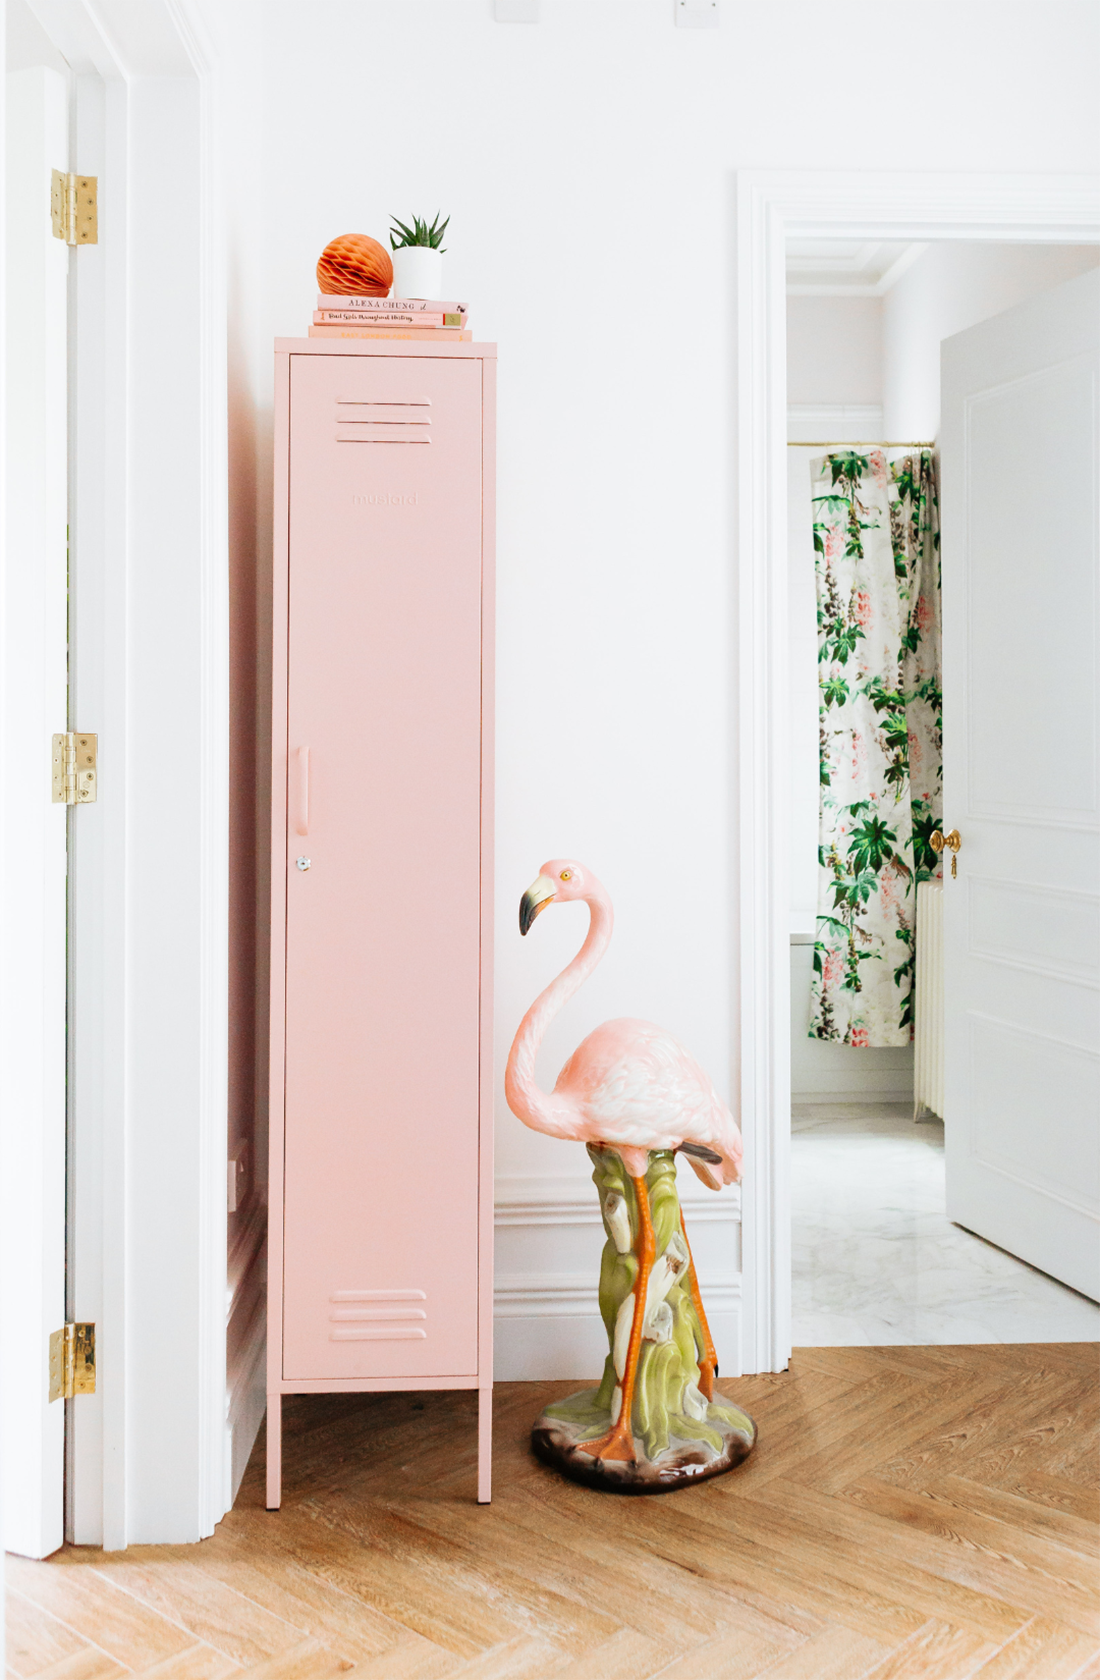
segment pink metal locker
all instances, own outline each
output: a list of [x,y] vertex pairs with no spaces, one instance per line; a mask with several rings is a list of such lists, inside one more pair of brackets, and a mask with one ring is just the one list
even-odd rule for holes
[[489,1500],[492,1377],[491,910],[492,589],[495,347],[454,342],[277,340],[273,726],[271,1072],[267,1506],[280,1504],[281,1397],[284,1393],[466,1388],[479,1389],[479,1500]]

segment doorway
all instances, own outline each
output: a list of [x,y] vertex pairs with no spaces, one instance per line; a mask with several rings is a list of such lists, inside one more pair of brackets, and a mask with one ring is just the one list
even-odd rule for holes
[[[1100,1309],[1065,1285],[948,1220],[945,1207],[943,1095],[934,1082],[915,1083],[910,1021],[919,1010],[922,1056],[942,1059],[942,986],[941,867],[921,844],[919,781],[936,786],[934,822],[941,827],[938,581],[925,580],[923,600],[910,599],[906,576],[907,631],[922,648],[922,681],[903,676],[896,685],[919,714],[918,692],[933,689],[934,729],[909,720],[910,788],[895,754],[878,762],[873,751],[889,713],[852,716],[860,704],[834,692],[883,651],[874,636],[896,579],[877,575],[872,537],[864,531],[860,579],[870,635],[840,664],[820,648],[821,578],[835,570],[814,552],[834,529],[832,503],[856,462],[866,481],[856,492],[870,524],[877,502],[873,465],[881,458],[893,494],[919,453],[929,449],[928,559],[938,535],[939,340],[1097,266],[1095,246],[852,241],[792,240],[787,249],[791,721],[792,1335],[795,1346],[1092,1340],[1100,1330]],[[845,794],[867,794],[894,839],[880,875],[864,870],[867,899],[847,904],[856,877],[845,867],[840,887],[821,866],[835,822],[829,763],[858,742],[865,769]],[[921,954],[925,999],[919,998],[908,954],[918,934],[918,898],[926,900]],[[888,650],[887,686],[907,662],[901,645]],[[902,946],[893,961],[878,933],[880,921]],[[850,941],[858,973],[849,976],[841,959]],[[874,913],[879,892],[890,902]]]
[[[948,198],[937,178],[914,175],[795,175],[749,171],[738,177],[738,302],[742,340],[754,348],[738,365],[739,435],[738,551],[741,628],[738,685],[739,732],[742,1051],[741,1083],[746,1139],[745,1237],[746,1369],[783,1369],[790,1346],[790,1268],[791,910],[788,833],[792,789],[786,781],[793,681],[787,591],[787,411],[785,322],[788,240],[845,242],[883,246],[929,246],[960,239],[974,246],[1095,244],[1100,233],[1100,204],[1087,184],[1078,192],[1067,182],[1004,177],[968,182]],[[867,392],[850,391],[832,402],[854,411],[829,423],[837,444],[869,428]],[[899,1096],[912,1127],[912,1101],[903,1057],[891,1068],[879,1065],[880,1099]],[[843,1098],[847,1074],[834,1064],[831,1096]],[[910,424],[898,441],[925,441],[925,430]],[[834,441],[815,427],[804,440]],[[818,260],[824,252],[803,247],[804,258]],[[890,437],[888,430],[872,430],[872,439]],[[811,311],[827,302],[809,296]]]

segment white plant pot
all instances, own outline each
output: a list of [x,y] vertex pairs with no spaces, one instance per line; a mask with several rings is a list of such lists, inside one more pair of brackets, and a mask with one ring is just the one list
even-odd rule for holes
[[442,251],[425,246],[406,246],[392,251],[393,273],[393,297],[397,299],[442,300]]

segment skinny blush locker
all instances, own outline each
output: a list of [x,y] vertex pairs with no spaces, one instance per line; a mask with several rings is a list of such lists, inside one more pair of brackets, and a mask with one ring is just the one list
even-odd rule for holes
[[267,1507],[281,1503],[281,1399],[285,1393],[478,1389],[478,1500],[490,1499],[492,1356],[492,737],[495,347],[450,341],[276,340]]

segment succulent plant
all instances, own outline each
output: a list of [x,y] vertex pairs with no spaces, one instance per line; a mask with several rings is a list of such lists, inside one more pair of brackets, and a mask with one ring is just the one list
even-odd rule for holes
[[396,250],[400,248],[414,246],[427,247],[442,251],[447,249],[440,244],[449,221],[449,216],[441,222],[439,211],[430,226],[425,220],[415,217],[411,229],[395,217],[391,216],[393,226],[390,231],[391,249]]

